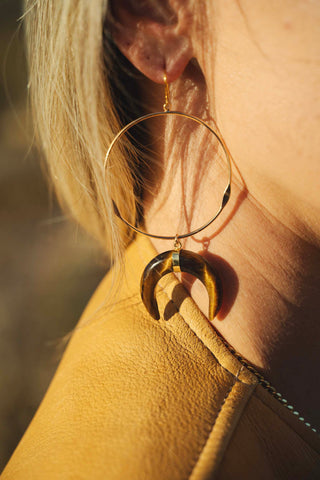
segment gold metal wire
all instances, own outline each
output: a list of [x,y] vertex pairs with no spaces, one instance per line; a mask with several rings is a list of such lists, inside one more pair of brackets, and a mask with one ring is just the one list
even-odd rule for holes
[[166,112],[170,110],[170,94],[169,85],[167,81],[167,75],[165,71],[163,79],[164,77],[165,95],[165,103],[163,104],[163,108],[164,112]]
[[113,205],[115,213],[128,227],[139,233],[149,237],[167,240],[174,240],[186,238],[194,235],[200,232],[209,226],[220,214],[230,198],[232,173],[230,157],[226,146],[222,138],[204,121],[197,117],[178,111],[172,111],[169,109],[170,105],[170,97],[169,86],[166,73],[164,75],[165,97],[165,102],[163,106],[164,111],[160,112],[156,112],[144,115],[131,122],[121,129],[112,141],[108,149],[105,158],[104,165],[105,173],[107,166],[109,157],[115,145],[121,138],[121,137],[133,127],[149,119],[164,116],[173,115],[191,120],[205,127],[215,136],[223,150],[226,158],[228,171],[228,180],[225,188],[220,206],[217,211],[210,220],[201,226],[189,232],[182,234],[171,236],[165,236],[149,233],[129,223],[126,219],[122,217],[114,201]]
[[182,249],[182,245],[179,239],[179,235],[177,233],[174,240],[174,250],[178,252]]

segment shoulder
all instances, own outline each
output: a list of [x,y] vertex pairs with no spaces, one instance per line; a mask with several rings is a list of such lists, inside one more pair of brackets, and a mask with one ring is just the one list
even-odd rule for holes
[[[257,389],[257,378],[251,373],[229,352],[193,302],[172,275],[157,293],[160,310],[168,312],[157,322],[145,312],[139,297],[139,271],[145,263],[138,259],[142,248],[135,245],[127,253],[126,276],[112,301],[105,301],[112,285],[112,273],[106,277],[94,295],[78,326],[52,383],[34,419],[3,474],[3,479],[37,478],[56,479],[78,478],[111,479],[194,479],[207,478],[205,472],[215,472],[220,468],[231,469],[240,458],[246,458],[244,440],[251,449],[255,445],[258,462],[265,454],[265,436],[273,438],[265,427],[263,417],[268,411],[275,433],[279,427],[278,416],[283,424],[282,412],[274,414],[275,400]],[[299,445],[301,435],[288,426]],[[253,465],[246,461],[249,472]],[[142,251],[145,260],[146,250],[144,245]]]

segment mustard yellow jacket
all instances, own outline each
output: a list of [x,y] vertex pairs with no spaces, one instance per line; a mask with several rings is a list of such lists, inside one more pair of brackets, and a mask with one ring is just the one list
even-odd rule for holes
[[146,312],[140,300],[139,288],[140,276],[146,264],[155,254],[149,241],[141,237],[128,248],[125,260],[125,274],[120,286],[112,286],[113,276],[109,273],[95,292],[81,319],[46,395],[38,411],[4,471],[0,480],[49,480],[53,479],[134,480],[285,479],[320,479],[320,438],[258,383],[258,378],[232,355],[173,274],[164,277],[157,296],[161,314],[160,321],[153,320]]

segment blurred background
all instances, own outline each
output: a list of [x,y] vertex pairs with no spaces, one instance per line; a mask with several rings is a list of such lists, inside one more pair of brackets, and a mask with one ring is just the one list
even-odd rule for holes
[[41,172],[40,161],[35,150],[32,146],[31,121],[26,111],[27,74],[24,56],[23,29],[18,20],[22,13],[22,0],[0,0],[0,249],[0,450],[0,471],[2,470],[34,414],[48,386],[63,352],[65,344],[62,338],[73,329],[91,295],[108,268],[108,261],[98,249],[97,245],[74,224],[63,216],[54,200],[49,198],[49,189]]

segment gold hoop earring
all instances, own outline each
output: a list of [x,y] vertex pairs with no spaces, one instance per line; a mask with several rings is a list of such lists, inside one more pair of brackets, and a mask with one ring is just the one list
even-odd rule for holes
[[151,316],[158,320],[160,316],[155,295],[155,288],[160,278],[169,273],[174,272],[186,272],[198,278],[206,287],[209,297],[209,320],[213,320],[220,308],[222,301],[222,287],[220,279],[217,273],[202,256],[193,252],[187,250],[183,250],[180,240],[194,235],[200,232],[209,226],[220,214],[228,202],[231,192],[231,179],[232,175],[231,162],[227,148],[222,138],[205,122],[199,118],[179,111],[170,110],[170,95],[169,86],[166,73],[164,73],[165,101],[163,107],[163,111],[155,112],[144,115],[131,122],[121,129],[112,141],[106,153],[104,165],[105,171],[107,166],[109,157],[113,149],[122,136],[133,127],[149,119],[157,117],[172,115],[189,119],[205,127],[218,141],[225,155],[228,168],[228,180],[222,198],[221,204],[217,211],[210,220],[203,225],[191,231],[173,236],[165,236],[153,234],[145,231],[127,221],[120,213],[114,201],[113,203],[114,211],[117,217],[121,219],[127,226],[136,232],[149,237],[167,240],[174,240],[174,249],[158,254],[146,267],[141,278],[140,290],[143,303]]

